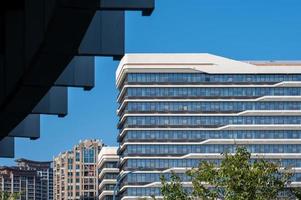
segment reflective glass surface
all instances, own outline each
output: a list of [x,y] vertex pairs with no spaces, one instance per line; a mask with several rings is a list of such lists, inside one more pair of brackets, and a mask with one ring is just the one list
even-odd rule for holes
[[131,73],[127,75],[125,82],[128,83],[171,83],[169,84],[176,83],[230,83],[235,83],[235,82],[239,83],[262,82],[266,83],[270,82],[275,83],[273,82],[290,81],[301,81],[301,75],[295,74],[296,75],[280,74],[222,74],[216,74],[194,73]]
[[[119,150],[120,156],[125,159],[121,165],[121,170],[138,171],[143,171],[143,173],[134,173],[127,176],[122,182],[122,186],[130,185],[133,187],[124,189],[120,196],[137,196],[160,195],[160,188],[144,187],[134,187],[144,185],[154,182],[160,182],[160,171],[172,168],[184,168],[197,167],[201,161],[210,161],[220,165],[219,157],[210,157],[210,159],[199,159],[196,154],[205,154],[218,155],[223,152],[235,152],[238,142],[230,144],[217,139],[246,139],[246,146],[250,152],[264,154],[264,153],[275,154],[275,159],[269,161],[278,163],[282,166],[301,167],[301,159],[290,159],[284,155],[296,154],[301,152],[301,144],[298,144],[298,139],[301,139],[301,131],[298,127],[301,123],[301,115],[297,112],[301,110],[301,88],[297,84],[289,87],[275,84],[286,81],[301,81],[301,74],[216,74],[194,73],[129,73],[119,89],[120,93],[119,102],[122,107],[119,113],[119,117],[124,119],[117,124],[120,131],[119,141],[122,146]],[[257,127],[252,125],[269,125],[267,130],[228,130],[219,128],[228,125],[246,125],[250,127]],[[296,112],[277,112],[277,114],[262,113],[244,114],[236,114],[248,110],[284,111],[288,110]],[[279,144],[279,139],[294,139],[295,144],[288,144],[284,142]],[[293,181],[301,181],[301,174],[295,174]],[[190,181],[184,174],[179,174],[183,181]],[[261,139],[262,144],[254,144],[254,139]],[[264,96],[277,96],[277,98],[258,98]],[[213,144],[205,142],[209,139],[215,139]],[[295,129],[286,130],[291,124]],[[191,128],[197,128],[206,130],[196,130]],[[203,116],[194,116],[198,113]],[[276,160],[278,154],[282,155]],[[128,102],[122,103],[127,98]],[[271,141],[276,138],[278,141]]]
[[170,131],[166,130],[166,131],[160,130],[162,131],[148,131],[146,130],[140,131],[130,130],[132,131],[127,131],[124,137],[123,142],[132,141],[164,141],[168,140],[175,141],[179,140],[180,141],[201,141],[205,139],[286,139],[284,138],[291,139],[301,139],[301,131],[295,130],[235,130],[221,130],[217,131],[209,130],[201,130],[197,131],[191,130],[183,131],[185,130]]
[[199,88],[179,87],[173,88],[167,87],[163,87],[157,88],[151,87],[153,88],[127,88],[125,95],[127,97],[142,97],[140,98],[147,97],[151,98],[155,97],[170,98],[177,97],[188,98],[205,97],[218,98],[225,97],[223,98],[230,97],[251,97],[272,96],[280,96],[282,95],[297,96],[301,95],[301,88],[283,87],[226,87],[222,88],[218,87],[203,87]]
[[129,102],[126,107],[125,112],[133,113],[135,112],[139,113],[140,112],[185,112],[183,113],[189,112],[193,113],[200,112],[210,112],[214,113],[225,112],[235,112],[249,110],[301,110],[301,102],[241,102],[235,102],[230,101],[226,102]]
[[84,163],[94,163],[95,161],[95,149],[93,148],[85,148],[84,147],[83,152],[82,156],[83,154],[83,159]]
[[301,116],[192,116],[194,117],[186,116],[151,116],[153,117],[148,116],[144,117],[128,116],[124,124],[124,127],[138,126],[166,126],[170,127],[173,126],[177,127],[182,126],[198,126],[203,127],[212,125],[217,126],[241,124],[301,124]]
[[[192,153],[212,153],[235,152],[236,145],[230,144],[202,144],[204,145],[197,144],[191,145],[193,144],[173,145],[152,145],[146,144],[144,145],[130,145],[126,146],[123,152],[123,156],[134,155],[146,156],[157,155],[186,155]],[[301,153],[301,144],[255,144],[253,145],[243,145],[252,153]]]
[[[204,162],[208,162],[213,163],[220,166],[221,160],[217,159],[133,159],[135,158],[127,160],[123,166],[126,169],[137,169],[137,168],[146,170],[159,169],[164,169],[162,170],[168,169],[174,167],[182,168],[193,167],[198,167],[199,163]],[[267,159],[268,161],[276,163],[284,167],[301,167],[301,159]]]

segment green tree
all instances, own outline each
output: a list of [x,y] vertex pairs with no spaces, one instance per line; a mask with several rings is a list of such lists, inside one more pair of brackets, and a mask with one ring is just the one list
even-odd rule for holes
[[[217,199],[234,200],[272,200],[277,198],[278,192],[284,191],[287,186],[292,175],[290,168],[281,168],[279,163],[269,162],[263,159],[258,159],[252,163],[251,159],[251,155],[245,147],[238,147],[235,154],[225,153],[221,154],[223,156],[220,167],[210,162],[204,162],[200,163],[199,167],[188,171],[187,175],[191,177],[193,188],[192,196],[196,199],[205,200],[213,200]],[[185,200],[189,199],[181,186],[180,179],[175,175],[172,176],[171,183],[167,183],[166,180],[162,180],[162,194],[166,200],[176,199],[181,200]]]
[[161,178],[162,188],[161,186],[161,191],[164,200],[189,200],[191,199],[189,195],[184,189],[181,183],[181,181],[179,177],[174,173],[172,173],[170,178],[169,183],[166,179],[162,174]]
[[298,200],[301,200],[301,188],[291,188],[291,192],[294,197]]
[[3,191],[0,191],[0,200],[16,200],[20,198],[20,194],[18,193],[11,193]]

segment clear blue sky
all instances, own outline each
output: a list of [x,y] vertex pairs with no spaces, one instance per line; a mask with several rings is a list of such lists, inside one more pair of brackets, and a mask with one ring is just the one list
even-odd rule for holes
[[[236,59],[247,59],[285,60],[289,59],[301,60],[301,0],[156,0],[156,9],[151,17],[143,17],[137,12],[128,12],[126,16],[126,52],[193,52],[199,53],[206,52]],[[107,145],[117,145],[116,141],[117,131],[116,127],[117,119],[115,115],[117,91],[115,89],[115,70],[118,64],[110,58],[96,58],[96,87],[90,92],[85,92],[80,89],[69,89],[69,115],[62,119],[52,116],[42,116],[42,132],[40,140],[32,141],[25,139],[18,139],[16,143],[16,158],[22,157],[39,160],[51,160],[53,156],[62,151],[69,149],[81,139],[90,138],[102,139]],[[13,163],[13,159],[0,159],[0,165],[8,165]]]

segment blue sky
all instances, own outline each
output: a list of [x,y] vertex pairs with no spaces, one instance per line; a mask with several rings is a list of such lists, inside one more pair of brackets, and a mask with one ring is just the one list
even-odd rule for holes
[[[128,12],[126,16],[126,52],[131,53],[149,52],[158,53],[179,52],[190,53],[201,53],[205,52],[240,60],[301,60],[301,0],[156,0],[156,9],[151,17],[143,17],[137,12]],[[86,92],[80,89],[69,89],[69,115],[63,119],[52,116],[42,116],[42,122],[41,139],[34,141],[26,139],[17,139],[16,144],[16,158],[22,157],[39,160],[50,160],[60,152],[69,149],[81,139],[92,138],[102,139],[107,145],[117,145],[116,141],[117,131],[116,126],[118,118],[114,115],[117,107],[116,100],[117,92],[115,88],[115,71],[118,63],[109,58],[96,58],[96,86],[91,92]],[[13,159],[0,159],[0,165],[8,165],[13,164]]]

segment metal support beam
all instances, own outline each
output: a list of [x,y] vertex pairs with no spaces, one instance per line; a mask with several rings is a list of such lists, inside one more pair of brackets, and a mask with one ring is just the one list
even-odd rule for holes
[[153,0],[100,0],[100,9],[103,10],[125,10],[142,11],[142,15],[145,16],[150,16],[152,13],[154,9],[155,5],[155,1]]
[[95,83],[95,58],[91,56],[75,56],[61,75],[55,83],[55,86],[78,87],[83,87],[85,91],[86,90],[90,90],[94,87]]
[[18,137],[29,138],[34,140],[39,138],[40,136],[40,115],[36,114],[30,114],[15,128],[10,132],[9,137]]
[[0,157],[9,158],[13,158],[15,153],[14,150],[14,138],[12,137],[6,137],[0,140]]
[[39,103],[36,106],[32,111],[31,113],[36,114],[59,115],[57,116],[61,117],[65,117],[68,113],[68,88],[64,87],[52,87]]
[[42,99],[35,107],[31,113],[36,114],[41,114],[58,115],[59,117],[63,117],[67,115],[68,111],[68,88],[66,87],[52,87],[48,92]]
[[[6,137],[31,113],[63,114],[68,112],[62,111],[60,106],[48,103],[54,99],[47,97],[47,94],[53,86],[68,86],[83,87],[88,90],[94,86],[94,78],[89,80],[90,74],[94,74],[94,68],[89,68],[87,74],[83,73],[83,68],[77,69],[82,63],[75,66],[75,68],[65,69],[72,60],[74,56],[110,56],[116,59],[120,59],[124,54],[125,14],[125,10],[139,10],[143,12],[143,15],[150,15],[154,8],[154,0],[25,0],[22,4],[18,4],[18,9],[3,6],[1,9],[6,11],[0,17],[0,25],[2,28],[0,34],[0,139]],[[78,80],[78,76],[83,78]]]
[[81,9],[87,9],[87,10],[96,8],[99,10],[113,10],[118,11],[116,10],[123,11],[129,10],[132,11],[142,11],[142,16],[147,16],[151,15],[154,9],[155,5],[155,0],[87,0],[83,1],[79,0],[61,0],[60,4],[65,7]]
[[[43,29],[43,37],[38,39],[43,39],[31,47],[34,48],[26,57],[24,54],[26,48],[32,48],[27,45],[33,37],[27,37],[28,43],[24,41],[25,24],[30,23],[35,24],[36,20],[35,16],[40,16],[38,9],[34,9],[37,13],[28,18],[28,22],[24,23],[26,10],[15,11],[17,13],[8,12],[5,17],[6,33],[5,41],[10,43],[5,44],[5,68],[7,80],[6,88],[7,94],[0,106],[0,138],[8,135],[35,107],[47,93],[78,51],[79,46],[94,15],[97,8],[93,9],[80,9],[64,7],[60,2],[64,0],[44,1],[43,7],[39,4],[38,8],[42,8],[45,11],[41,17],[45,19],[46,23],[38,23]],[[88,3],[85,1],[79,1],[83,4]],[[40,30],[41,27],[33,30]],[[31,7],[36,5],[27,5]],[[26,65],[24,62],[26,59]]]
[[82,40],[78,50],[78,55],[85,56],[106,56],[121,57],[124,55],[125,49],[124,43],[125,39],[125,16],[124,11],[97,11],[90,24]]

